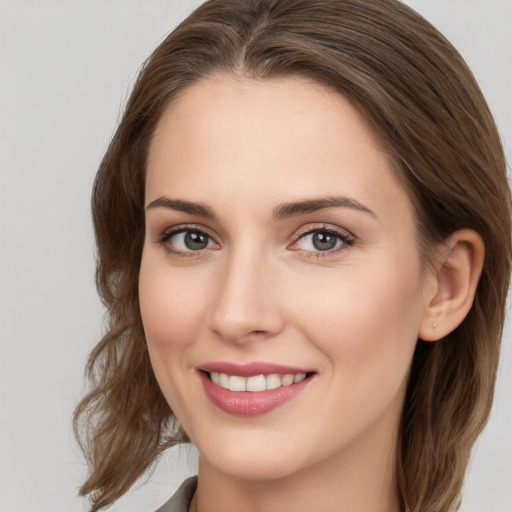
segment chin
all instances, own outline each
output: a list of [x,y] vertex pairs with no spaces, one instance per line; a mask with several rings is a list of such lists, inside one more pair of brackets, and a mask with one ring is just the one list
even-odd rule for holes
[[285,461],[279,460],[272,460],[272,458],[246,458],[242,459],[238,457],[230,457],[226,460],[216,460],[213,464],[218,471],[235,479],[255,482],[272,481],[280,480],[297,472],[299,468]]
[[296,443],[288,448],[280,441],[276,439],[272,442],[255,443],[253,438],[250,443],[244,442],[216,442],[214,446],[207,447],[197,446],[200,453],[200,464],[214,467],[216,471],[237,479],[252,481],[265,481],[282,479],[300,470],[302,466]]

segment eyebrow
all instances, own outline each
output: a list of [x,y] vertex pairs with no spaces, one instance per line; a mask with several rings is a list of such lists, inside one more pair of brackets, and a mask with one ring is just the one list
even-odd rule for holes
[[156,199],[149,204],[146,209],[158,208],[161,207],[199,216],[210,218],[214,218],[215,216],[213,210],[204,204],[169,198],[164,196],[163,196]]
[[273,210],[273,214],[272,216],[274,220],[279,220],[295,216],[316,212],[316,211],[328,208],[337,207],[349,208],[369,214],[376,218],[378,217],[373,211],[356,200],[354,199],[342,196],[338,196],[334,197],[329,197],[309,199],[293,202],[286,203],[276,206]]
[[[283,203],[276,206],[273,210],[272,216],[273,220],[279,220],[311,213],[324,209],[338,207],[349,208],[369,214],[376,218],[378,216],[370,209],[354,199],[342,196],[328,197],[308,199],[298,201]],[[203,217],[210,218],[215,218],[216,216],[213,210],[208,206],[204,204],[182,200],[169,198],[164,195],[150,202],[146,209],[161,208],[165,208]]]

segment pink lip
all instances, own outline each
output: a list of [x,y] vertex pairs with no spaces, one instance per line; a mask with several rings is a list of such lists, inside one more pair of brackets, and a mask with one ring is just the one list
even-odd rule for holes
[[199,369],[208,372],[216,372],[246,377],[258,375],[283,374],[290,374],[309,373],[313,371],[312,369],[307,369],[264,362],[256,362],[240,364],[225,362],[213,362],[200,365]]
[[223,411],[231,414],[243,416],[254,416],[264,414],[284,404],[302,392],[309,384],[313,376],[309,375],[303,381],[275,389],[256,392],[234,392],[217,385],[210,380],[205,372],[216,372],[247,377],[258,375],[297,373],[310,373],[306,370],[268,363],[251,363],[242,365],[222,362],[201,365],[198,374],[206,394],[212,403]]

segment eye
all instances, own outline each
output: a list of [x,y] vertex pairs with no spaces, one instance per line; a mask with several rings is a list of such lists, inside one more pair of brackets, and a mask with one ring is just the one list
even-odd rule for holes
[[354,238],[343,232],[329,227],[324,227],[307,231],[301,235],[291,248],[295,250],[299,250],[307,252],[335,252],[343,247],[352,245],[354,241]]
[[159,238],[158,242],[166,246],[170,252],[178,254],[196,252],[202,251],[208,249],[213,249],[218,248],[218,244],[206,233],[202,230],[184,227],[172,230],[166,232]]

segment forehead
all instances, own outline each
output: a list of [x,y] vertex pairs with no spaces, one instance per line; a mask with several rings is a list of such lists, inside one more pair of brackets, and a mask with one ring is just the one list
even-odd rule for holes
[[370,125],[358,109],[344,96],[316,82],[296,77],[260,80],[218,75],[208,79],[202,80],[182,90],[164,112],[157,125],[152,148],[162,147],[170,137],[183,147],[198,145],[212,151],[239,145],[258,147],[258,160],[273,154],[273,150],[284,150],[300,142],[304,148],[304,153],[309,153],[316,145],[325,155],[325,144],[331,142],[336,145],[369,146],[376,149],[378,144]]
[[268,203],[270,210],[275,203],[315,195],[341,194],[356,197],[362,202],[370,202],[378,209],[392,208],[411,215],[410,205],[405,192],[391,171],[388,155],[379,148],[376,136],[362,113],[345,97],[320,84],[299,78],[284,78],[268,80],[254,80],[219,75],[199,82],[185,89],[164,112],[155,131],[148,157],[146,189],[146,202],[165,192],[181,198],[211,202],[213,191],[219,202],[237,200],[248,206],[258,197],[259,204]]

